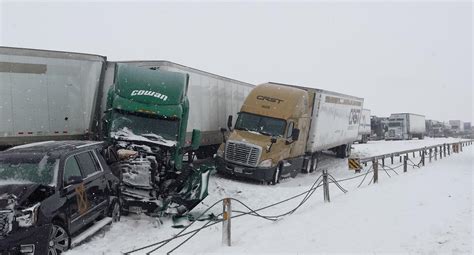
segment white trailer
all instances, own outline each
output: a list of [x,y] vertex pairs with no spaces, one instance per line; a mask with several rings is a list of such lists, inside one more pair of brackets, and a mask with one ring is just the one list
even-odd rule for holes
[[[202,133],[202,146],[213,145],[217,150],[217,146],[223,142],[223,136],[219,129],[227,126],[228,115],[236,116],[246,97],[255,85],[228,78],[182,65],[167,61],[126,61],[117,63],[124,63],[141,67],[169,71],[185,73],[189,74],[189,82],[187,94],[190,106],[189,117],[187,128],[187,136],[186,143],[190,143],[193,129],[199,129]],[[106,83],[104,87],[104,94],[112,83],[106,79]],[[113,68],[109,63],[109,69]]]
[[[359,123],[362,112],[363,103],[364,99],[356,97],[319,89],[303,88],[311,94],[314,93],[313,109],[312,113],[311,122],[307,144],[306,151],[311,153],[318,152],[325,150],[333,150],[342,157],[347,157],[350,153],[350,145],[357,141],[358,137]],[[341,148],[346,149],[345,153],[341,152]]]
[[362,109],[362,113],[360,117],[359,131],[358,140],[359,143],[367,143],[368,140],[371,134],[371,120],[370,116],[371,112],[369,109]]
[[386,134],[386,140],[410,140],[414,137],[417,137],[419,139],[424,139],[424,137],[426,130],[425,116],[417,114],[409,113],[395,113],[390,115],[388,126],[388,131]]
[[0,47],[0,147],[38,141],[68,139],[84,139],[88,137],[95,124],[93,120],[99,112],[94,109],[97,103],[97,92],[102,80],[103,69],[105,68],[106,58],[98,55],[4,47]]

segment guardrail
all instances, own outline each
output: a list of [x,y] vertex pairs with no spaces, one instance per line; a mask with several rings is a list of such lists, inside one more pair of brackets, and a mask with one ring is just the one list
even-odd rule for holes
[[399,162],[404,164],[404,172],[406,172],[407,166],[407,162],[410,158],[415,158],[417,153],[421,159],[420,163],[423,167],[425,164],[425,159],[428,159],[430,163],[433,159],[437,160],[439,155],[440,159],[452,153],[458,153],[462,151],[464,146],[473,145],[474,139],[472,140],[468,140],[451,143],[447,143],[430,146],[414,149],[395,152],[389,153],[368,157],[359,158],[357,157],[350,157],[348,160],[348,166],[350,170],[354,170],[358,173],[363,168],[362,163],[365,167],[370,163],[372,163],[372,167],[374,170],[374,182],[377,182],[377,172],[379,164],[380,165],[385,168],[385,160],[390,158],[390,163],[394,165],[395,158],[399,157]]

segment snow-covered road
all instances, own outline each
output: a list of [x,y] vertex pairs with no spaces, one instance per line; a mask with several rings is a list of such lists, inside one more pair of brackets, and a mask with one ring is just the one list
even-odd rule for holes
[[[473,190],[472,179],[474,156],[472,146],[467,146],[463,152],[428,164],[420,169],[410,167],[407,174],[397,169],[398,175],[390,171],[391,179],[383,171],[379,173],[379,184],[366,185],[371,174],[361,188],[357,188],[362,179],[354,179],[340,184],[350,191],[345,194],[339,191],[334,185],[330,185],[331,203],[324,203],[321,188],[295,213],[275,222],[266,221],[260,218],[247,216],[232,220],[232,247],[221,247],[221,224],[205,229],[179,249],[175,253],[212,253],[257,254],[268,253],[309,254],[330,252],[347,253],[447,253],[472,254],[472,194]],[[256,209],[307,190],[322,173],[316,172],[308,175],[300,174],[295,178],[285,179],[277,186],[269,186],[224,178],[216,175],[211,177],[209,189],[210,196],[205,199],[203,204],[195,209],[195,213],[205,210],[213,202],[225,197],[235,197]],[[97,235],[90,241],[74,249],[66,254],[116,254],[168,238],[180,231],[171,227],[172,221],[165,218],[162,226],[155,228],[147,216],[137,217],[130,216],[124,218],[103,235]],[[367,156],[445,143],[454,141],[454,139],[427,139],[419,141],[373,142],[354,146],[354,155]],[[337,159],[328,154],[323,156],[318,169],[327,168],[331,174],[338,179],[354,176],[347,168],[347,160]],[[263,214],[278,214],[292,209],[299,201],[296,200],[261,212]],[[183,238],[161,248],[156,254],[165,253],[181,242]],[[218,206],[212,211],[218,214],[222,207]],[[244,209],[234,204],[234,209]]]

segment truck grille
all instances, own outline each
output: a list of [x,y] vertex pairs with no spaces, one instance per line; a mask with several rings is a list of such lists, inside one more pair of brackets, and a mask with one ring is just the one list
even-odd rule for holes
[[389,136],[391,137],[395,137],[395,130],[389,130]]
[[257,166],[262,150],[260,146],[255,145],[241,142],[233,141],[227,141],[225,148],[225,159],[230,162],[244,165],[253,167]]
[[13,213],[9,210],[5,210],[1,211],[0,209],[0,238],[2,238],[6,236],[11,230],[11,224]]

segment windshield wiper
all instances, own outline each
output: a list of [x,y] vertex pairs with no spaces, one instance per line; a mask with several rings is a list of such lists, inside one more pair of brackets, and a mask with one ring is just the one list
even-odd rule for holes
[[260,133],[267,136],[271,136],[271,134],[265,131],[261,130],[262,131],[257,131]]

